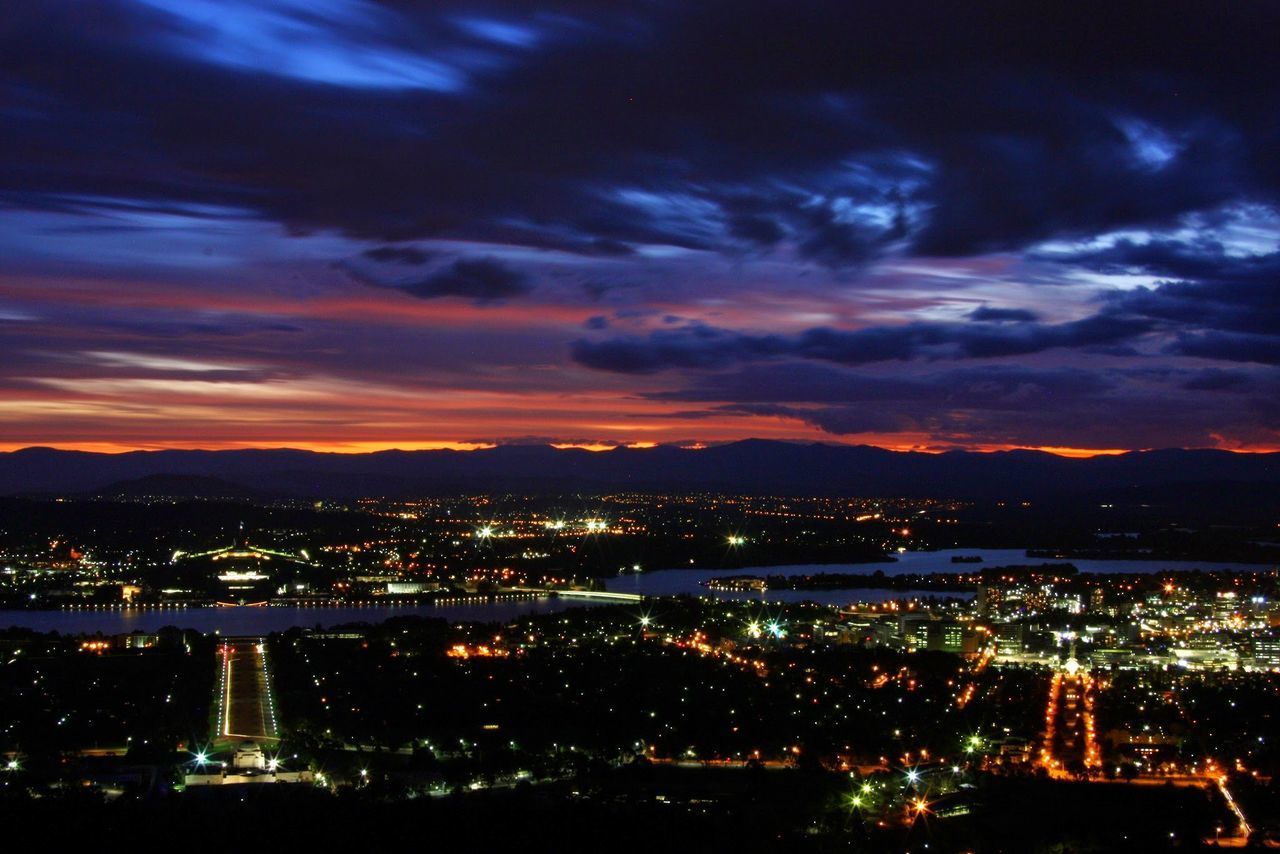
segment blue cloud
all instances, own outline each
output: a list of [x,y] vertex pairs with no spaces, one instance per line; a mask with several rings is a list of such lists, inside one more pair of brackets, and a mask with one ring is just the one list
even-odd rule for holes
[[397,28],[406,24],[386,9],[360,0],[275,0],[269,4],[249,0],[133,0],[167,16],[171,25],[155,37],[164,48],[190,58],[231,68],[344,87],[388,89],[423,89],[454,93],[463,87],[467,79],[461,69],[431,55],[431,51],[413,50],[396,43]]

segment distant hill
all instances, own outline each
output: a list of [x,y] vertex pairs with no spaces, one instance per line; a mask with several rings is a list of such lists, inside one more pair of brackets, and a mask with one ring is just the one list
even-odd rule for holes
[[187,498],[192,497],[234,499],[251,499],[264,497],[259,491],[218,478],[202,476],[165,473],[149,475],[139,478],[115,482],[93,491],[92,496],[101,498],[160,497]]
[[1241,454],[1212,450],[1158,450],[1074,460],[1037,451],[920,453],[898,452],[871,447],[748,440],[700,450],[663,446],[645,449],[620,448],[603,452],[519,445],[472,451],[387,451],[363,454],[336,454],[287,449],[208,451],[143,451],[109,454],[34,448],[0,454],[0,495],[102,493],[110,489],[157,489],[199,495],[331,497],[395,496],[504,491],[538,494],[588,493],[615,490],[656,491],[724,491],[761,494],[891,496],[943,496],[975,500],[1037,500],[1071,494],[1104,501],[1109,494],[1195,493],[1192,484],[1214,484],[1214,497],[1229,499],[1238,484],[1252,502],[1280,487],[1280,454]]

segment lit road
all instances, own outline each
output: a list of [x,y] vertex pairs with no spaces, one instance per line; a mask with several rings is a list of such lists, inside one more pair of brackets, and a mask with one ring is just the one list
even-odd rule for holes
[[1038,764],[1055,777],[1067,777],[1072,762],[1078,763],[1080,769],[1089,772],[1099,770],[1101,763],[1101,752],[1096,740],[1096,724],[1093,711],[1095,684],[1089,673],[1063,672],[1053,673],[1049,687],[1049,696],[1045,716],[1045,727]]
[[219,737],[258,740],[268,740],[277,738],[275,715],[263,639],[229,639],[219,650],[222,667],[220,676],[218,717],[217,728]]
[[1252,829],[1242,810],[1227,787],[1225,776],[1220,776],[1217,780],[1219,791],[1230,809],[1239,822],[1235,833],[1227,837],[1219,837],[1215,840],[1219,845],[1235,847],[1247,845]]

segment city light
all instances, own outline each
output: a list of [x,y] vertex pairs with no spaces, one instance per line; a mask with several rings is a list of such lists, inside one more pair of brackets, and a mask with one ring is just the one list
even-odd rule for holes
[[[1270,627],[1280,608],[1265,569],[1198,573],[1167,605],[1164,574],[1067,572],[1061,564],[950,569],[949,563],[894,584],[940,594],[927,596],[893,590],[886,601],[859,601],[857,591],[882,587],[865,572],[754,570],[692,573],[683,596],[648,595],[649,578],[672,584],[658,569],[642,575],[628,540],[590,541],[587,533],[655,535],[636,506],[568,523],[575,537],[551,537],[557,522],[522,504],[510,512],[474,499],[442,511],[419,501],[374,503],[385,534],[364,533],[339,546],[312,547],[334,574],[321,607],[437,606],[443,619],[427,633],[412,619],[282,635],[212,639],[208,713],[223,761],[198,741],[184,764],[182,787],[268,783],[360,788],[394,777],[382,760],[328,777],[273,753],[277,714],[305,721],[327,741],[376,759],[378,728],[391,719],[416,752],[469,768],[487,749],[438,723],[432,686],[455,685],[474,701],[470,731],[500,739],[513,767],[491,782],[468,769],[461,792],[509,788],[568,758],[596,760],[603,748],[571,742],[580,733],[543,720],[558,741],[511,739],[526,699],[556,698],[607,717],[629,703],[641,705],[627,721],[620,748],[656,765],[831,769],[854,779],[844,805],[885,831],[989,808],[973,795],[994,779],[1038,772],[1045,786],[1127,780],[1202,787],[1223,773],[1213,759],[1184,759],[1175,747],[1184,732],[1225,733],[1235,727],[1236,702],[1252,704],[1224,766],[1243,776],[1263,773],[1267,730],[1255,717],[1273,697],[1267,681],[1280,663],[1280,636]],[[156,648],[158,636],[76,636],[64,646],[82,666],[110,669],[123,658],[160,665],[165,656],[140,657],[132,650]],[[681,504],[666,527],[679,565],[690,537],[705,554],[751,541],[719,525],[695,523],[694,511]],[[210,578],[252,581],[235,561],[284,561],[281,551],[255,548],[207,553],[221,568]],[[43,642],[26,639],[8,655],[14,676],[56,658],[56,652],[30,653]],[[455,620],[444,608],[498,606],[508,598],[515,608],[495,621]],[[529,600],[569,604],[624,603],[623,607],[523,613]],[[631,669],[648,682],[656,672],[671,674],[653,690],[635,692]],[[159,707],[180,697],[171,677],[151,703]],[[292,684],[278,698],[272,689],[276,664]],[[194,636],[166,641],[197,658]],[[840,591],[833,606],[803,600],[831,590]],[[946,595],[984,585],[980,602]],[[449,787],[432,782],[413,796],[445,794]],[[314,592],[317,566],[297,564]],[[44,693],[50,686],[33,669],[30,690]],[[1072,602],[1107,606],[1097,614],[1073,610]],[[1205,691],[1221,691],[1230,703],[1205,703]],[[434,517],[445,530],[434,542],[426,525]],[[279,579],[282,598],[296,588],[293,578]],[[1228,744],[1227,736],[1205,735],[1206,746]],[[233,744],[251,741],[263,746],[247,754]],[[811,531],[817,520],[802,516],[794,525]],[[404,702],[404,714],[389,714],[387,702]],[[74,726],[71,711],[49,724]],[[732,499],[735,517],[748,499]],[[475,524],[478,506],[490,522]]]
[[402,836],[441,851],[738,852],[955,852],[1280,850],[1280,61],[1280,3],[512,2],[508,0],[0,0],[0,685],[0,833],[72,852],[122,846],[389,848]]

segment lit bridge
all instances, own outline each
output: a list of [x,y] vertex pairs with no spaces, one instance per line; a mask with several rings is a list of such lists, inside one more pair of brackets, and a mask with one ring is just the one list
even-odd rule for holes
[[638,594],[602,591],[574,590],[541,590],[533,588],[514,588],[520,592],[526,592],[557,596],[561,598],[583,599],[639,603],[646,597]]
[[624,602],[641,602],[644,597],[640,594],[600,591],[559,590],[554,592],[561,598],[575,598],[605,600]]

